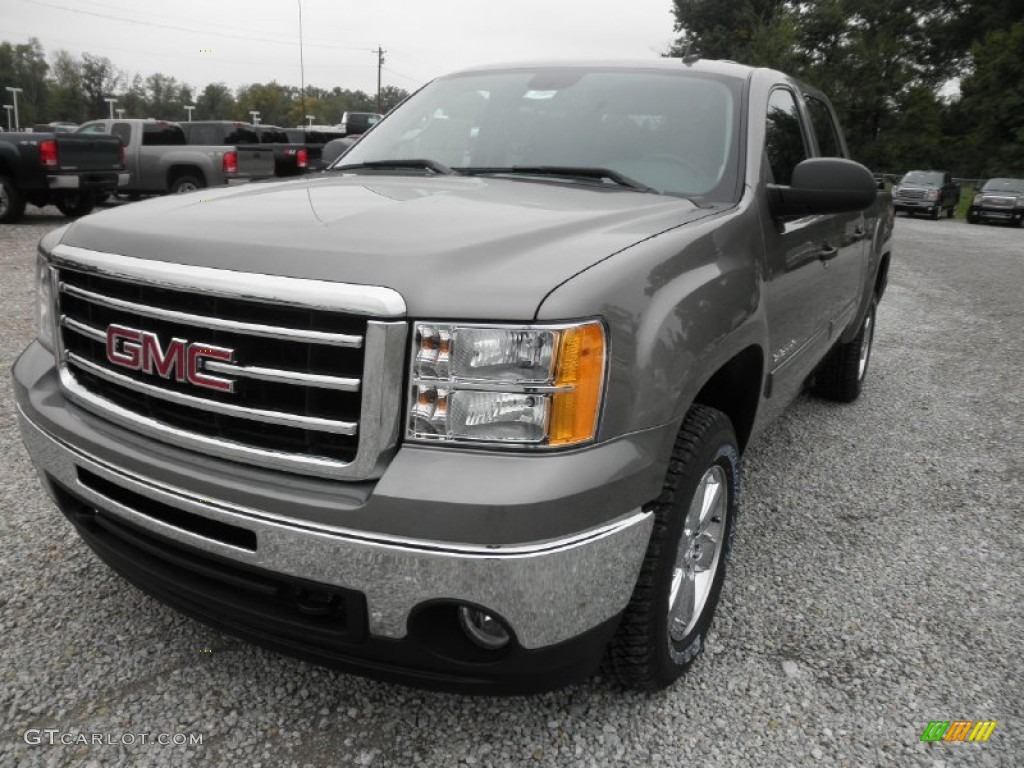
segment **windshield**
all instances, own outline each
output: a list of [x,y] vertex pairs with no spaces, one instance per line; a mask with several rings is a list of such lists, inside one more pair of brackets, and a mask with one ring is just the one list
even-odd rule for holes
[[400,106],[344,156],[344,166],[407,159],[426,160],[459,171],[515,175],[516,168],[547,168],[606,169],[663,193],[732,201],[737,193],[737,134],[740,81],[691,73],[644,70],[554,68],[467,73],[435,80]]
[[912,171],[906,174],[900,182],[903,185],[911,184],[925,186],[933,186],[937,187],[943,185],[943,174],[939,172]]
[[1007,193],[1017,195],[1024,195],[1024,180],[1020,179],[992,179],[985,183],[981,192],[990,193]]

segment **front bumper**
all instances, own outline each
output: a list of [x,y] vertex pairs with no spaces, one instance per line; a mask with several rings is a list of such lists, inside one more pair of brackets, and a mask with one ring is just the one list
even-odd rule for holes
[[1018,208],[1000,208],[998,209],[972,205],[969,209],[968,216],[985,221],[1012,223],[1016,224],[1024,220],[1024,209]]
[[[552,687],[566,681],[555,672],[570,672],[570,680],[592,671],[633,591],[654,519],[636,505],[603,522],[565,535],[513,544],[491,545],[380,534],[280,514],[275,495],[298,508],[324,500],[303,498],[303,483],[290,476],[195,456],[191,460],[238,474],[217,491],[201,483],[202,472],[186,462],[184,451],[158,446],[141,446],[130,433],[105,423],[62,399],[49,353],[33,343],[13,367],[19,421],[24,442],[50,494],[100,556],[135,583],[190,614],[276,648],[363,673],[438,687],[469,681],[503,692]],[[239,571],[315,594],[337,593],[365,608],[365,629],[352,625],[325,646],[289,639],[289,619],[280,625],[231,616],[233,592],[223,585],[239,582]],[[485,659],[448,627],[440,636],[437,624],[453,624],[455,603],[473,604],[501,617],[513,633],[512,647]],[[411,483],[386,475],[376,484],[317,483],[316,488],[334,487],[343,503],[365,508],[401,501],[380,498],[379,488],[416,488],[420,470],[414,469]],[[188,572],[208,573],[217,563],[227,566],[228,576],[213,578],[218,587],[167,589],[177,577],[153,578],[166,564],[156,563],[166,552],[174,552],[173,562],[199,563]],[[247,476],[276,487],[277,494],[250,495],[245,503],[229,492],[231,481],[246,481]],[[431,466],[443,477],[445,461],[460,462],[460,454],[432,451]],[[501,501],[502,488],[492,488],[491,503],[479,505],[480,518]],[[555,489],[547,514],[565,514]],[[169,463],[180,463],[178,475],[170,474]],[[180,597],[190,589],[196,593],[190,601]],[[409,465],[395,459],[396,473]],[[107,533],[118,546],[103,543]],[[298,614],[310,606],[296,603]]]

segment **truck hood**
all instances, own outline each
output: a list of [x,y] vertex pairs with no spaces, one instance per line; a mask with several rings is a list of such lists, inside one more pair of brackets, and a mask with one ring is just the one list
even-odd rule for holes
[[679,198],[558,181],[542,182],[487,178],[328,174],[290,181],[208,190],[132,204],[85,217],[72,225],[62,243],[104,252],[176,263],[267,274],[390,287],[404,296],[410,316],[500,320],[532,320],[541,301],[552,289],[586,268],[643,240],[712,212]]

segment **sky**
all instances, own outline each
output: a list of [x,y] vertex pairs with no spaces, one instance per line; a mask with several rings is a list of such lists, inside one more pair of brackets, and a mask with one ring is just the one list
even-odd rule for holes
[[578,58],[639,59],[656,57],[670,46],[673,36],[672,0],[509,0],[227,0],[176,0],[169,2],[118,0],[0,0],[0,39],[18,44],[37,36],[50,59],[57,49],[106,56],[120,69],[145,76],[160,71],[201,90],[208,82],[223,82],[232,88],[255,81],[300,84],[299,9],[301,3],[305,84],[377,92],[377,46],[385,49],[382,83],[411,91],[435,76],[478,64],[526,60]]

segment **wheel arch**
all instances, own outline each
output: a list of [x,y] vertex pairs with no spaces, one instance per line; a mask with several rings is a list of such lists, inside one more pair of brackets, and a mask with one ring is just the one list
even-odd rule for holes
[[183,163],[179,163],[170,166],[167,171],[166,181],[168,189],[179,177],[187,175],[195,175],[203,184],[208,185],[209,183],[200,167]]
[[743,452],[752,434],[763,387],[764,367],[764,353],[761,347],[755,344],[742,349],[713,373],[702,386],[689,406],[696,405],[708,406],[724,413],[732,423],[738,446]]

